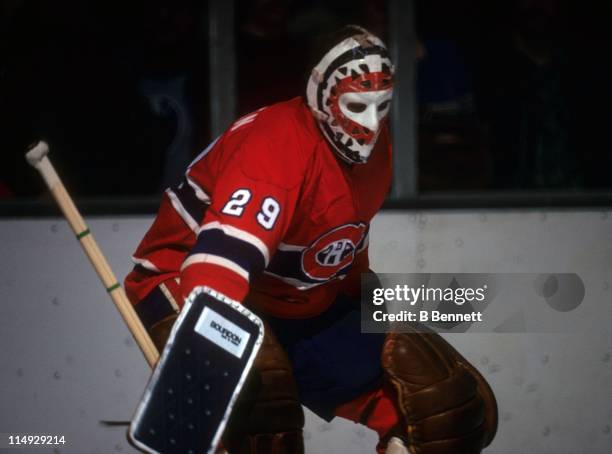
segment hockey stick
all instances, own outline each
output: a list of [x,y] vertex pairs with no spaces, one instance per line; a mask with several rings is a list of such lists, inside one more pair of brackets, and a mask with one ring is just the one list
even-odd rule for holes
[[47,156],[49,152],[48,146],[44,141],[40,141],[26,153],[26,160],[40,172],[42,176],[80,243],[106,289],[120,313],[150,366],[154,366],[159,358],[159,353],[136,313],[95,240]]

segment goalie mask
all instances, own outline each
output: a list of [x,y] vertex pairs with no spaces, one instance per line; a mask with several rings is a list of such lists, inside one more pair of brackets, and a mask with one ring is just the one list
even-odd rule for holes
[[394,70],[386,48],[381,40],[362,29],[357,29],[355,34],[334,46],[313,69],[307,85],[307,102],[317,120],[324,135],[343,160],[349,163],[365,163],[371,154],[381,130],[381,126],[388,114],[392,97],[393,75]]

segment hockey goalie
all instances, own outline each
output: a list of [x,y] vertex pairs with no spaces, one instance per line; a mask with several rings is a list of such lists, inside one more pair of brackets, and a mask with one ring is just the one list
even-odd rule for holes
[[368,258],[369,225],[389,191],[392,173],[391,144],[387,122],[393,90],[394,67],[383,42],[361,27],[349,26],[336,33],[323,45],[303,96],[271,105],[238,119],[190,164],[183,180],[165,191],[158,215],[134,254],[136,266],[126,279],[127,294],[158,347],[162,348],[184,302],[194,288],[207,288],[210,301],[221,299],[239,303],[263,320],[265,335],[221,438],[221,446],[231,454],[298,454],[304,452],[302,432],[304,421],[302,404],[327,421],[335,417],[347,418],[379,433],[378,453],[477,454],[492,441],[497,425],[497,410],[494,395],[483,377],[456,350],[436,334],[364,334],[360,332],[359,298],[361,273],[370,273]]

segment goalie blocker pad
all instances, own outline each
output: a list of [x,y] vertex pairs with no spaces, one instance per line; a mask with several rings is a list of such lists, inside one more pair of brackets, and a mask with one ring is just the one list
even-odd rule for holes
[[262,321],[242,305],[206,287],[198,287],[190,294],[172,330],[167,343],[143,395],[130,427],[129,434],[136,446],[148,453],[175,453],[192,454],[213,453],[217,447],[235,401],[245,381],[263,339],[264,330]]

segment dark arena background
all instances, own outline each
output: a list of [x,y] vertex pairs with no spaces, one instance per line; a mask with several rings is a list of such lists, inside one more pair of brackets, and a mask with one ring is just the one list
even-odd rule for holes
[[[360,24],[388,43],[396,74],[390,122],[394,146],[393,185],[382,211],[373,220],[370,236],[371,269],[384,273],[576,273],[585,285],[584,299],[569,311],[535,303],[505,308],[509,317],[520,318],[522,332],[444,334],[490,382],[499,403],[499,430],[487,454],[606,454],[612,452],[612,147],[611,4],[557,0],[337,0],[86,1],[4,0],[0,2],[0,432],[0,452],[137,453],[126,439],[126,426],[117,423],[131,419],[151,372],[37,172],[23,159],[28,146],[42,138],[49,143],[52,161],[120,280],[132,269],[131,255],[152,221],[164,189],[179,179],[190,161],[236,119],[263,106],[304,94],[315,38],[347,24]],[[338,417],[329,423],[306,411],[306,454],[363,454],[375,452],[376,433]],[[51,446],[7,448],[8,435],[64,435],[65,442]],[[571,320],[571,329],[550,333],[530,329],[530,317],[536,313],[544,318]]]

